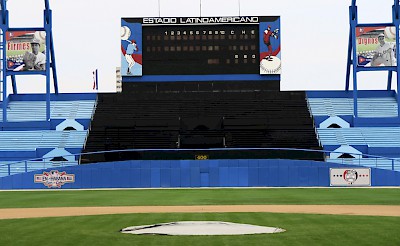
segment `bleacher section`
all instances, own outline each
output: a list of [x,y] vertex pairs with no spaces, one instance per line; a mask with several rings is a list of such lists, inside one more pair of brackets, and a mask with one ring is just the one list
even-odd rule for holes
[[323,146],[332,145],[366,145],[372,147],[400,147],[400,127],[351,127],[353,128],[325,129],[318,129],[318,134],[320,138],[321,142]]
[[[95,100],[75,100],[73,101],[56,101],[52,102],[50,107],[52,119],[90,119],[93,113],[95,106]],[[8,121],[13,122],[36,121],[44,121],[46,118],[46,101],[11,101],[8,105],[7,109]],[[2,111],[0,111],[0,120],[2,120]]]
[[45,130],[40,131],[0,131],[0,151],[9,150],[16,150],[20,151],[27,150],[33,150],[39,148],[82,148],[84,144],[87,133],[87,131],[63,131]]
[[[91,119],[96,106],[96,94],[70,93],[63,94],[51,94],[50,113],[51,119],[58,121],[64,119]],[[38,122],[46,120],[46,98],[44,94],[13,94],[9,96],[7,104],[7,122]],[[0,127],[2,122],[2,111],[0,111]],[[25,128],[29,128],[30,124],[26,124]],[[85,127],[89,125],[88,123]]]
[[[338,91],[332,91],[326,92],[323,91],[319,92],[309,92],[307,93],[310,110],[315,120],[319,140],[324,149],[328,151],[334,151],[340,148],[353,148],[365,155],[362,159],[358,160],[359,156],[352,160],[340,158],[338,159],[329,159],[329,162],[356,164],[358,163],[364,166],[371,166],[392,169],[392,162],[388,160],[378,160],[372,157],[368,158],[368,155],[373,156],[384,156],[390,158],[400,158],[400,123],[397,118],[398,112],[397,103],[394,91],[359,91],[358,108],[358,118],[353,117],[353,96],[352,92]],[[338,117],[348,123],[349,128],[338,128],[337,124],[330,125],[333,127],[326,126],[325,122],[335,118],[336,121]],[[397,163],[394,167],[399,168]]]
[[[13,174],[20,171],[42,169],[44,168],[78,164],[78,159],[73,156],[67,157],[67,160],[58,160],[51,157],[55,157],[67,154],[77,154],[81,153],[84,147],[91,121],[96,105],[96,94],[67,94],[51,95],[51,121],[45,121],[46,115],[46,100],[44,95],[34,94],[10,95],[7,107],[7,122],[0,122],[0,175],[4,175],[10,172]],[[25,167],[25,163],[14,164],[9,167],[2,164],[13,163],[21,160],[30,160]]]
[[[309,98],[308,100],[313,116],[322,116],[345,115],[353,115],[353,98]],[[397,100],[393,97],[385,97],[383,98],[360,98],[358,101],[358,111],[359,117],[397,117]]]
[[[85,152],[121,149],[199,149],[222,148],[295,148],[320,149],[317,141],[312,119],[308,110],[304,92],[282,92],[275,90],[261,90],[257,91],[241,89],[211,90],[179,90],[167,89],[168,85],[163,85],[163,91],[147,90],[133,83],[124,83],[123,93],[117,94],[99,94],[97,107],[86,147]],[[202,82],[202,87],[206,89],[207,82]],[[95,161],[105,161],[101,158]],[[317,159],[323,158],[319,154]]]

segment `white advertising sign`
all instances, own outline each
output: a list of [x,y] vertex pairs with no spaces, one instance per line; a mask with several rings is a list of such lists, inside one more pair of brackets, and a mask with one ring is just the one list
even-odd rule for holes
[[333,186],[371,186],[371,172],[370,168],[330,168],[330,185]]
[[41,183],[49,188],[61,188],[64,184],[69,183],[74,183],[75,181],[75,175],[73,174],[67,174],[65,171],[61,172],[57,171],[59,170],[53,170],[49,172],[43,172],[43,174],[35,174],[34,177],[34,182],[37,183]]

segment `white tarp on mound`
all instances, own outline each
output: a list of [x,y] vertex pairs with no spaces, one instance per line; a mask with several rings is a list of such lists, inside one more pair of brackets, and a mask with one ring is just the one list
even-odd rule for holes
[[233,223],[228,222],[214,221],[184,221],[180,222],[175,222],[156,224],[150,225],[136,226],[128,227],[121,230],[122,233],[139,234],[147,234],[170,235],[244,235],[253,234],[276,233],[284,232],[285,230],[280,228],[259,226],[254,225]]

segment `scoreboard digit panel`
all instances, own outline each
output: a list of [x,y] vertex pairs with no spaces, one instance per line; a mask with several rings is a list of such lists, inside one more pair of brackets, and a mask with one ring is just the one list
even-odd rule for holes
[[254,74],[258,73],[259,50],[258,41],[258,25],[218,25],[180,26],[154,26],[143,28],[143,42],[145,45],[143,53],[143,61],[146,65],[143,69],[144,74],[159,75],[174,75],[181,74],[185,75],[206,74],[233,74],[237,73]]
[[[121,36],[122,64],[121,72],[123,76],[161,75],[196,75],[219,74],[280,74],[274,71],[262,68],[273,63],[272,57],[276,57],[280,64],[279,17],[173,17],[169,18],[122,18]],[[142,26],[129,34],[138,38],[140,31],[141,39],[140,43],[128,36],[124,28],[138,24]],[[140,60],[132,66],[129,53],[133,58],[138,57],[140,51]],[[139,74],[132,74],[136,65],[141,68]],[[132,43],[142,44],[128,50],[128,45],[132,45]]]

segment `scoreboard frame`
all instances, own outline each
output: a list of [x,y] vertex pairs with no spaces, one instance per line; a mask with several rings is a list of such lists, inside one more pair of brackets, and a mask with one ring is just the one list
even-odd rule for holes
[[215,80],[280,80],[281,69],[280,16],[228,16],[226,17],[156,17],[134,18],[121,18],[121,73],[123,82],[174,81],[192,81]]

